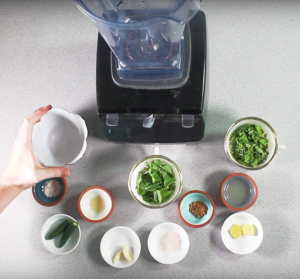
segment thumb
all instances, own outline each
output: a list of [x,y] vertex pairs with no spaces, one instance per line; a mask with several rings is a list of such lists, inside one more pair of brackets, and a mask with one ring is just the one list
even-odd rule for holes
[[41,179],[42,180],[50,178],[59,177],[65,177],[70,176],[70,171],[68,168],[62,167],[46,167],[48,168],[44,168],[40,169],[39,174],[39,175]]

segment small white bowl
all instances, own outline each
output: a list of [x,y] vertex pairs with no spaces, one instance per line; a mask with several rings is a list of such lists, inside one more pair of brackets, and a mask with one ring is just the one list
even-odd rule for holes
[[[233,214],[226,219],[222,226],[221,233],[221,237],[224,244],[227,249],[232,252],[236,254],[243,255],[248,254],[253,252],[261,245],[263,238],[263,229],[261,224],[259,220],[254,216],[248,213],[244,212],[239,212],[234,214]],[[257,230],[255,235],[247,236],[242,236],[236,239],[232,238],[229,232],[229,230],[233,224],[241,225],[248,224],[255,225]]]
[[[77,205],[79,213],[80,213],[81,217],[87,221],[94,223],[102,222],[109,218],[113,211],[114,206],[114,202],[113,198],[111,194],[108,190],[103,187],[99,186],[91,186],[86,189],[80,194]],[[102,207],[100,212],[96,212],[92,207],[91,201],[96,197],[98,197],[102,203]]]
[[[141,250],[141,243],[139,238],[137,234],[131,229],[127,227],[121,226],[117,226],[107,231],[102,238],[100,244],[100,252],[105,262],[113,267],[118,268],[124,268],[128,267],[132,265],[136,262],[139,257]],[[125,245],[129,248],[131,256],[134,258],[131,262],[121,258],[121,260],[113,264],[113,259],[115,255],[118,251],[124,247]]]
[[[154,155],[152,156],[146,157],[142,159],[142,160],[135,164],[130,173],[128,183],[128,188],[131,194],[135,201],[136,201],[142,205],[149,208],[162,208],[170,204],[176,200],[180,194],[182,190],[183,179],[182,176],[181,172],[178,166],[170,159],[166,157],[159,155]],[[175,176],[176,182],[176,187],[174,192],[172,196],[166,202],[158,204],[150,204],[143,200],[142,196],[137,193],[137,181],[139,176],[139,172],[144,168],[147,166],[146,162],[151,162],[157,159],[161,160],[161,162],[170,165],[172,168]]]
[[38,123],[34,125],[32,140],[33,144],[33,148],[40,162],[45,166],[62,166],[66,164],[72,164],[79,160],[83,155],[86,149],[86,139],[88,134],[86,125],[84,120],[77,114],[70,113],[63,109],[57,108],[53,108],[45,114]]
[[46,240],[45,237],[47,233],[53,229],[66,220],[69,219],[73,221],[77,222],[74,218],[68,215],[64,214],[56,214],[47,219],[42,228],[41,235],[42,242],[46,249],[51,252],[51,253],[60,255],[67,254],[73,251],[78,245],[80,241],[81,237],[81,231],[79,225],[77,227],[70,237],[68,241],[66,243],[62,248],[58,248],[58,245],[61,238],[62,234],[51,240]]
[[177,224],[168,222],[160,224],[154,228],[150,233],[148,239],[148,248],[150,253],[155,260],[163,264],[173,264],[177,263],[183,259],[187,255],[189,248],[189,238],[186,232],[182,227]]

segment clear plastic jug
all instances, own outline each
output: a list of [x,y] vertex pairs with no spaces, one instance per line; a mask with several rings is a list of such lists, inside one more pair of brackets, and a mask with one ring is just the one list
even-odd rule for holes
[[105,40],[117,58],[115,64],[118,74],[121,79],[140,80],[176,79],[181,77],[183,72],[184,36],[184,31],[186,23],[195,15],[200,8],[202,0],[74,0],[77,6],[82,12],[93,20],[102,36]]

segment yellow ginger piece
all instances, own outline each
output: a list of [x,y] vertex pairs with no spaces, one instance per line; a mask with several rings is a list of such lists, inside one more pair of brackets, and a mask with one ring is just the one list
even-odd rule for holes
[[257,227],[254,225],[252,225],[253,229],[253,235],[256,236],[258,235]]
[[236,224],[234,224],[229,230],[230,235],[234,238],[235,238],[235,239],[240,237],[244,234],[243,233],[242,227]]
[[246,224],[242,226],[242,230],[244,235],[247,236],[253,235],[254,231],[253,225],[251,224]]

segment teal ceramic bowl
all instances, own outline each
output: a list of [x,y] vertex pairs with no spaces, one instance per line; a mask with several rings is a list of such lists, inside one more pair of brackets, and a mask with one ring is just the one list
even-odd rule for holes
[[[66,197],[67,191],[67,183],[65,178],[61,177],[57,178],[46,179],[36,184],[32,187],[32,192],[34,197],[36,201],[42,205],[50,207],[50,206],[54,206],[60,203]],[[61,192],[55,197],[47,197],[44,192],[43,189],[47,182],[51,180],[53,180],[52,179],[57,181],[60,184],[61,188]]]
[[[215,214],[215,204],[213,200],[210,196],[210,195],[205,192],[198,190],[194,190],[189,192],[188,191],[185,195],[184,194],[180,200],[178,205],[179,215],[182,221],[187,225],[192,227],[197,228],[205,226],[210,223],[213,218]],[[200,218],[196,218],[189,210],[189,206],[192,202],[196,202],[194,201],[200,201],[204,203],[208,207],[207,214]]]

